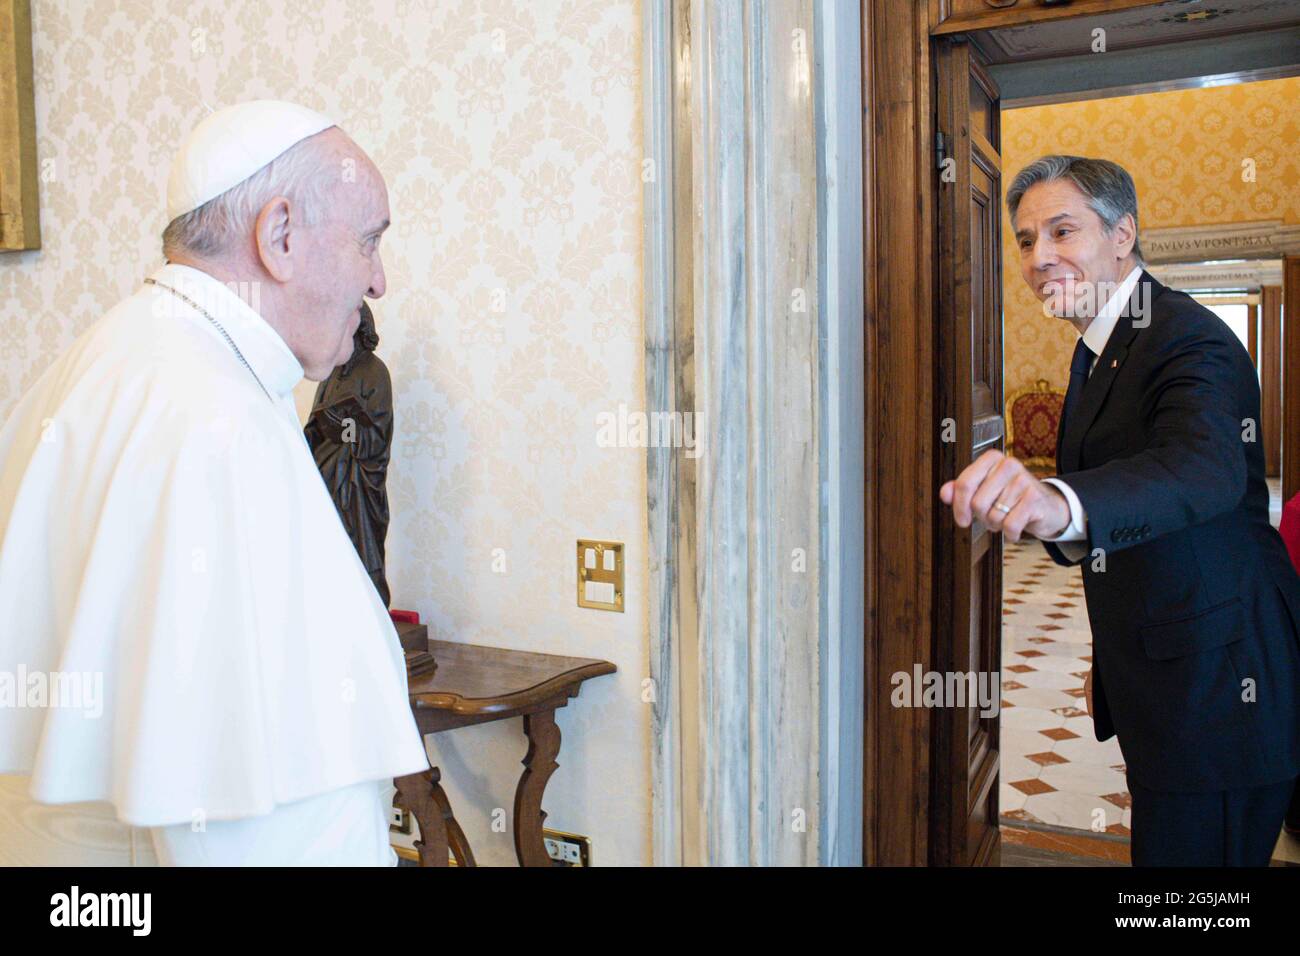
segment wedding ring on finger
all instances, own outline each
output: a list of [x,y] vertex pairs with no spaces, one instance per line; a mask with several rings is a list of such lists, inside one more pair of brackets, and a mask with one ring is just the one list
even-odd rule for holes
[[1004,514],[1009,514],[1013,508],[1001,502],[999,502],[994,505],[995,509],[1002,512]]

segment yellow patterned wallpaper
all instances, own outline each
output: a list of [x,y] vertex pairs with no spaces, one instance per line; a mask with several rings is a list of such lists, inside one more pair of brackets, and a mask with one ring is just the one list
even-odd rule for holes
[[[1300,223],[1300,162],[1294,151],[1300,140],[1300,78],[1291,78],[1212,88],[1159,93],[1003,111],[1002,115],[1004,190],[1021,168],[1041,155],[1055,152],[1109,159],[1123,165],[1133,175],[1137,188],[1141,229],[1272,219]],[[1003,248],[1005,387],[1007,394],[1045,378],[1063,388],[1076,335],[1069,323],[1046,317],[1020,275],[1014,238],[1004,211]],[[1254,159],[1256,182],[1242,182],[1242,160]]]
[[[606,866],[650,862],[649,710],[641,696],[647,670],[645,450],[598,445],[598,414],[642,406],[640,7],[630,0],[31,0],[43,250],[0,256],[0,421],[58,353],[159,264],[167,165],[177,141],[212,107],[260,97],[288,98],[331,115],[371,155],[387,180],[393,224],[382,245],[389,290],[373,307],[394,388],[396,431],[390,471],[389,579],[395,606],[419,610],[436,638],[611,660],[619,672],[584,686],[581,700],[555,715],[564,735],[563,765],[547,789],[548,823],[592,837]],[[431,751],[480,863],[513,863],[512,837],[495,826],[515,787],[525,746],[517,721],[476,726],[428,738]],[[628,560],[625,614],[576,607],[575,541],[581,536],[624,541]],[[0,782],[0,822],[27,819],[7,805]],[[0,827],[0,860],[14,842],[13,831]],[[109,840],[120,864],[127,853],[118,835]]]

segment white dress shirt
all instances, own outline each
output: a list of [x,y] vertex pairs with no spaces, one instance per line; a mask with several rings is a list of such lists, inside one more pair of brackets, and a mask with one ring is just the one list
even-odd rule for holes
[[[1089,324],[1081,337],[1093,356],[1089,371],[1089,376],[1105,348],[1122,312],[1130,297],[1141,273],[1141,266],[1135,266]],[[1039,540],[1061,543],[1085,541],[1087,536],[1086,527],[1086,514],[1076,494],[1064,480],[1055,477],[1043,479],[1060,490],[1067,501],[1070,513],[1070,522],[1060,534],[1054,537],[1044,537]],[[1077,558],[1086,553],[1086,547],[1075,546],[1071,548],[1061,548],[1068,558]]]

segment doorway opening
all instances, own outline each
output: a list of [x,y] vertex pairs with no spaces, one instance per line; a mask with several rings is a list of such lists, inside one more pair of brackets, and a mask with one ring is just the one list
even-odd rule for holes
[[[1258,61],[1258,37],[1279,23],[1252,20],[1262,5],[1242,2],[1232,24],[1152,15],[1188,5],[1169,3],[1067,20],[1006,25],[933,37],[938,185],[935,191],[938,408],[951,415],[955,438],[936,447],[941,481],[990,448],[1004,449],[1054,475],[1055,434],[1076,335],[1071,325],[1046,316],[1022,279],[1003,204],[1006,186],[1020,169],[1043,154],[1062,153],[1113,160],[1128,169],[1138,185],[1140,233],[1148,271],[1161,281],[1200,296],[1240,333],[1256,361],[1266,405],[1260,431],[1274,465],[1276,506],[1299,489],[1287,487],[1287,460],[1300,457],[1281,443],[1288,431],[1281,376],[1287,366],[1282,314],[1293,257],[1300,253],[1295,173],[1275,160],[1295,151],[1294,132],[1280,117],[1300,93],[1296,69]],[[1085,862],[1127,863],[1129,797],[1118,740],[1096,741],[1083,686],[1091,663],[1091,639],[1080,569],[1057,567],[1037,542],[1009,543],[984,528],[959,529],[942,513],[935,522],[935,669],[941,673],[1001,672],[1002,694],[997,717],[971,707],[933,725],[930,862],[1024,863],[1039,852],[1056,853],[1063,865]],[[1282,836],[1277,853],[1300,860],[1300,849]],[[1260,157],[1271,172],[1260,178]]]
[[[1001,676],[1004,568],[1001,536],[956,528],[937,490],[984,449],[1007,445],[1007,397],[1041,378],[1060,387],[1071,349],[1026,374],[1003,362],[1004,318],[1009,329],[1017,306],[1004,296],[1005,271],[1017,262],[1005,256],[1003,184],[1019,170],[1018,151],[1107,154],[1130,169],[1139,160],[1153,164],[1138,180],[1141,243],[1151,266],[1191,269],[1211,258],[1216,268],[1257,267],[1261,259],[1282,261],[1281,286],[1234,284],[1233,293],[1259,288],[1259,374],[1278,376],[1277,434],[1300,434],[1300,388],[1280,390],[1282,368],[1300,376],[1300,334],[1287,335],[1282,313],[1300,314],[1300,184],[1274,181],[1297,172],[1276,162],[1295,151],[1244,150],[1221,126],[1182,141],[1147,111],[1134,118],[1152,124],[1150,140],[1118,156],[1108,151],[1124,142],[1120,127],[1098,121],[1105,102],[1141,94],[1223,88],[1241,90],[1300,75],[1300,2],[1217,0],[1213,5],[1162,0],[1088,0],[1048,5],[1018,0],[862,0],[864,216],[865,704],[863,755],[863,856],[871,864],[998,865],[1004,842],[1014,851],[1034,849],[1002,840],[1001,717],[977,706],[917,707],[892,703],[893,677],[902,672]],[[1087,101],[1084,126],[1098,131],[1104,148],[1081,143],[1082,128],[1059,131],[1049,147],[1004,134],[1003,121],[1032,108]],[[1240,216],[1228,217],[1228,176],[1240,176],[1251,159],[1256,188]],[[1300,442],[1281,448],[1281,498],[1300,491]],[[1220,183],[1220,196],[1183,206],[1187,174]],[[1285,129],[1285,121],[1236,109],[1225,120]],[[1123,836],[1090,831],[1063,832],[1122,844]],[[1166,208],[1151,186],[1170,187]],[[1068,328],[1051,332],[1072,347]],[[1270,209],[1265,190],[1283,203]]]

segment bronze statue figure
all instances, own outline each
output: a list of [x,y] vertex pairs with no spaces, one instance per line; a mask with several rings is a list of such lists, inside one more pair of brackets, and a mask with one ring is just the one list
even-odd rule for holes
[[373,353],[379,341],[369,303],[363,303],[352,356],[318,385],[305,433],[316,462],[345,527],[386,607],[390,604],[391,597],[385,574],[385,539],[390,516],[385,484],[393,433],[392,379],[383,361]]

